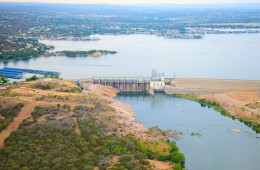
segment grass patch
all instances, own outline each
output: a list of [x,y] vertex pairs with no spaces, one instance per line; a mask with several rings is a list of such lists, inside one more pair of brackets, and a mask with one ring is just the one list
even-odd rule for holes
[[32,85],[31,88],[40,89],[44,90],[48,90],[56,88],[58,85],[57,83],[51,83],[41,82],[37,82],[37,83]]
[[185,158],[183,154],[179,152],[179,149],[174,142],[167,140],[168,141],[163,141],[155,143],[143,143],[142,146],[143,153],[149,158],[147,159],[156,159],[160,161],[169,161],[175,164],[175,166],[181,168],[181,169],[185,167]]
[[260,102],[257,102],[248,104],[244,105],[252,109],[256,109],[260,108]]
[[38,101],[68,101],[71,96],[67,96],[53,95],[43,95],[40,97],[36,97],[35,100]]
[[156,142],[152,143],[148,142],[143,142],[142,144],[144,148],[148,148],[149,149],[153,152],[163,155],[167,155],[170,154],[169,149],[170,151],[170,147],[169,144],[165,141],[159,141],[161,142]]
[[66,88],[61,88],[56,90],[57,92],[61,92],[74,93],[82,92],[82,89],[78,87],[68,87]]
[[6,97],[13,97],[17,96],[17,94],[13,92],[9,89],[8,89],[1,93],[1,96]]

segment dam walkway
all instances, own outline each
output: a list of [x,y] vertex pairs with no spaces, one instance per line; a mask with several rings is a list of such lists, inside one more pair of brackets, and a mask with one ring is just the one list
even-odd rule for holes
[[103,85],[107,86],[111,86],[118,89],[123,92],[141,92],[150,91],[150,78],[144,77],[95,77],[93,78],[88,80],[87,82],[95,84]]

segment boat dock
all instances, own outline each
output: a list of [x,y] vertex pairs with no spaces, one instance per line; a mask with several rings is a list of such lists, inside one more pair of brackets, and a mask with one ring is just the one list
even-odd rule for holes
[[2,69],[0,69],[0,75],[4,76],[8,78],[18,79],[22,79],[24,74],[26,73],[30,73],[44,75],[58,75],[58,76],[62,73],[53,71],[40,70],[32,69],[16,68],[5,67]]

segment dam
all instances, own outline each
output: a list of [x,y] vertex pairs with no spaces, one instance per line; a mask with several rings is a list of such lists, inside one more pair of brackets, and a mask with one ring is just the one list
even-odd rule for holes
[[89,83],[107,86],[111,86],[123,92],[146,92],[150,90],[150,82],[151,82],[150,78],[144,77],[94,77],[86,80],[84,83]]
[[152,70],[152,76],[150,77],[100,77],[95,77],[81,81],[75,82],[75,83],[79,85],[83,83],[88,83],[101,85],[114,87],[122,92],[148,92],[152,94],[156,91],[164,91],[165,86],[166,84],[170,84],[170,81],[166,81],[164,78],[164,73],[158,73],[157,74],[155,70]]
[[96,84],[108,86],[111,86],[120,90],[121,91],[128,92],[135,91],[133,92],[138,92],[149,91],[150,89],[150,79],[146,78],[143,77],[143,78],[138,77],[136,78],[131,77],[127,78],[128,77],[122,78],[118,77],[106,78],[102,78],[98,77],[100,78],[95,78],[93,79],[93,83]]

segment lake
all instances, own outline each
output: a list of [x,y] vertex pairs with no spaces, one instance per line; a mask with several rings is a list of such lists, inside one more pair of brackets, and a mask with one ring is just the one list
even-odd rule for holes
[[260,34],[226,34],[224,35],[206,35],[202,40],[174,39],[166,39],[159,37],[148,35],[125,35],[115,36],[109,35],[103,36],[99,35],[101,41],[86,41],[82,42],[76,41],[57,41],[41,40],[42,43],[55,45],[55,51],[66,50],[90,50],[94,49],[101,50],[115,50],[119,52],[118,54],[99,57],[42,57],[19,61],[12,61],[6,64],[1,64],[2,66],[51,70],[61,72],[64,79],[74,79],[98,76],[150,76],[152,68],[160,72],[165,72],[166,77],[173,77],[176,72],[176,77],[191,78],[214,78],[237,79],[260,79]]
[[[186,160],[186,168],[190,170],[259,170],[260,164],[260,134],[257,135],[253,130],[242,123],[236,120],[223,116],[219,113],[211,109],[203,107],[198,103],[175,97],[160,93],[154,96],[144,95],[129,95],[119,94],[115,99],[125,103],[131,104],[137,116],[137,120],[149,127],[157,126],[164,130],[173,130],[184,133],[176,142],[182,153],[184,153]],[[201,134],[201,136],[191,136],[192,132]]]

